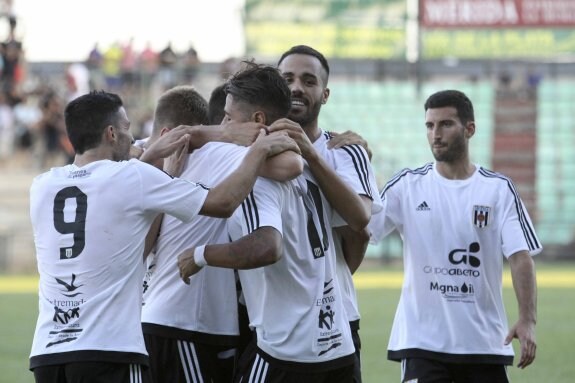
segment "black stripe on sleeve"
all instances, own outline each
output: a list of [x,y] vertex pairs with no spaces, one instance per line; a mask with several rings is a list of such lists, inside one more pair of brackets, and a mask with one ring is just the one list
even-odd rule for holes
[[533,227],[530,225],[528,220],[527,220],[525,211],[519,195],[515,188],[513,182],[507,177],[499,173],[480,168],[479,173],[484,176],[490,178],[497,178],[505,181],[507,185],[513,196],[514,200],[515,208],[518,215],[521,228],[530,250],[534,250],[540,248],[541,246],[536,237]]

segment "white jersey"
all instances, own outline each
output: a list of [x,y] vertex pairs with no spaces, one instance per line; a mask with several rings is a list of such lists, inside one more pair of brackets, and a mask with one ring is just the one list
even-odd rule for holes
[[394,361],[408,357],[426,357],[455,362],[512,363],[513,347],[504,343],[508,328],[502,297],[502,276],[503,258],[525,249],[533,256],[542,250],[528,214],[512,183],[507,177],[477,166],[474,174],[466,180],[447,180],[438,173],[433,162],[415,170],[405,169],[388,182],[381,194],[384,205],[383,214],[375,215],[370,225],[375,241],[397,229],[403,240],[404,266],[405,273],[401,296],[395,317],[388,348],[388,357]]
[[266,353],[280,361],[304,363],[342,362],[354,352],[349,326],[335,272],[335,258],[331,235],[331,208],[308,174],[286,183],[279,183],[259,178],[249,197],[228,221],[231,238],[235,240],[261,227],[270,226],[282,233],[283,250],[281,259],[274,264],[250,270],[240,270],[239,274],[250,320],[250,326],[256,330],[258,347]]
[[[382,206],[378,191],[373,169],[368,156],[364,148],[359,145],[348,145],[338,149],[328,149],[327,144],[331,138],[329,133],[322,131],[320,137],[313,143],[314,147],[317,151],[344,182],[354,191],[359,195],[363,195],[369,198],[373,201],[372,208],[372,214],[376,214],[382,210]],[[355,321],[360,319],[360,314],[358,306],[355,288],[350,270],[345,259],[341,245],[341,239],[338,234],[334,232],[334,242],[337,258],[337,275],[342,291],[344,302],[349,321]]]
[[[206,266],[198,273],[190,278],[190,284],[186,285],[180,278],[176,259],[184,250],[206,244],[227,243],[228,239],[225,219],[201,216],[189,223],[184,223],[166,215],[162,223],[161,230],[156,246],[154,270],[148,278],[142,311],[143,332],[179,339],[189,338],[211,343],[233,345],[239,333],[237,311],[237,297],[234,270]],[[209,186],[216,186],[237,168],[247,153],[248,148],[227,143],[213,142],[205,145],[191,153],[181,178],[197,181]],[[219,339],[206,339],[205,334],[216,335]]]
[[88,360],[118,361],[118,352],[129,353],[121,358],[127,363],[147,363],[147,355],[141,330],[140,317],[142,291],[144,238],[157,213],[165,212],[185,221],[191,220],[200,210],[208,193],[202,186],[172,177],[154,167],[137,160],[118,162],[104,160],[94,162],[80,168],[74,165],[55,168],[35,178],[30,191],[30,211],[34,234],[40,279],[39,288],[39,314],[31,352],[31,367]]

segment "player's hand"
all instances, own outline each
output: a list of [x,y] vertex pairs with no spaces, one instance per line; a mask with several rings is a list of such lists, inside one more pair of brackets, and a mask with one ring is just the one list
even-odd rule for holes
[[354,144],[362,146],[366,151],[370,160],[371,160],[372,156],[371,150],[368,146],[367,141],[363,137],[356,133],[352,131],[348,131],[341,133],[333,132],[329,132],[332,138],[328,141],[327,146],[330,149],[336,149],[346,145],[354,145]]
[[296,142],[284,131],[278,131],[267,135],[265,130],[262,129],[257,137],[255,142],[251,145],[250,150],[254,150],[263,149],[267,153],[266,157],[272,157],[286,151],[293,151],[301,155],[300,149]]
[[232,121],[224,121],[222,125],[224,129],[222,141],[244,146],[250,146],[256,139],[262,129],[267,130],[266,126],[262,124],[253,122],[245,122],[241,123]]
[[173,177],[177,177],[181,176],[187,161],[189,155],[188,151],[190,146],[190,142],[188,139],[183,145],[179,147],[170,155],[164,160],[164,171]]
[[132,159],[139,159],[143,153],[144,152],[143,148],[133,145],[130,147],[129,158]]
[[181,253],[178,257],[178,262],[177,260],[180,276],[180,277],[186,284],[190,285],[190,277],[195,274],[199,272],[202,268],[197,265],[194,260],[194,252],[195,248],[191,248]]
[[517,367],[522,369],[530,365],[534,360],[536,356],[535,324],[531,322],[528,323],[524,321],[518,321],[510,330],[505,340],[505,345],[508,345],[515,337],[519,340],[521,349],[520,354],[520,359]]
[[182,126],[175,128],[162,135],[151,145],[147,148],[139,159],[145,162],[152,163],[158,160],[169,156],[184,145],[190,145],[191,135],[187,133],[187,128],[191,127]]
[[286,132],[297,144],[304,159],[308,159],[312,156],[317,154],[312,144],[304,130],[303,130],[299,124],[293,121],[286,118],[281,119],[277,120],[268,127],[269,133],[276,132]]

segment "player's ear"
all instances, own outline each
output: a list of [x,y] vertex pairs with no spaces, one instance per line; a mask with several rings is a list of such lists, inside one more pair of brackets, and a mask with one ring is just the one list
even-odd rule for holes
[[257,123],[266,124],[266,116],[264,112],[260,111],[257,111],[252,114],[252,121],[256,122]]
[[104,129],[104,133],[103,134],[106,141],[111,142],[116,140],[116,134],[113,125],[109,125]]
[[474,121],[468,121],[466,125],[464,129],[465,129],[464,134],[467,139],[471,138],[474,135],[475,131],[475,125]]
[[161,128],[160,132],[160,136],[162,136],[168,132],[170,131],[170,129],[166,127],[162,127],[164,128]]
[[323,91],[322,98],[322,104],[326,104],[328,100],[330,94],[330,90],[329,88],[325,88]]

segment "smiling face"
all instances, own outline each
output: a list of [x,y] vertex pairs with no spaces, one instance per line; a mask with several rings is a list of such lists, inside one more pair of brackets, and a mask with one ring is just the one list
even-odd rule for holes
[[327,73],[317,58],[310,55],[302,54],[293,54],[284,58],[278,67],[282,75],[286,81],[291,91],[291,108],[288,117],[292,120],[299,123],[303,129],[317,126],[317,121],[321,107],[327,100],[329,96],[329,90],[326,86],[327,78]]
[[474,122],[468,122],[466,126],[462,124],[454,107],[443,107],[441,108],[431,108],[426,111],[425,120],[428,142],[436,161],[454,164],[460,161],[465,160],[468,156],[468,139],[474,134]]

